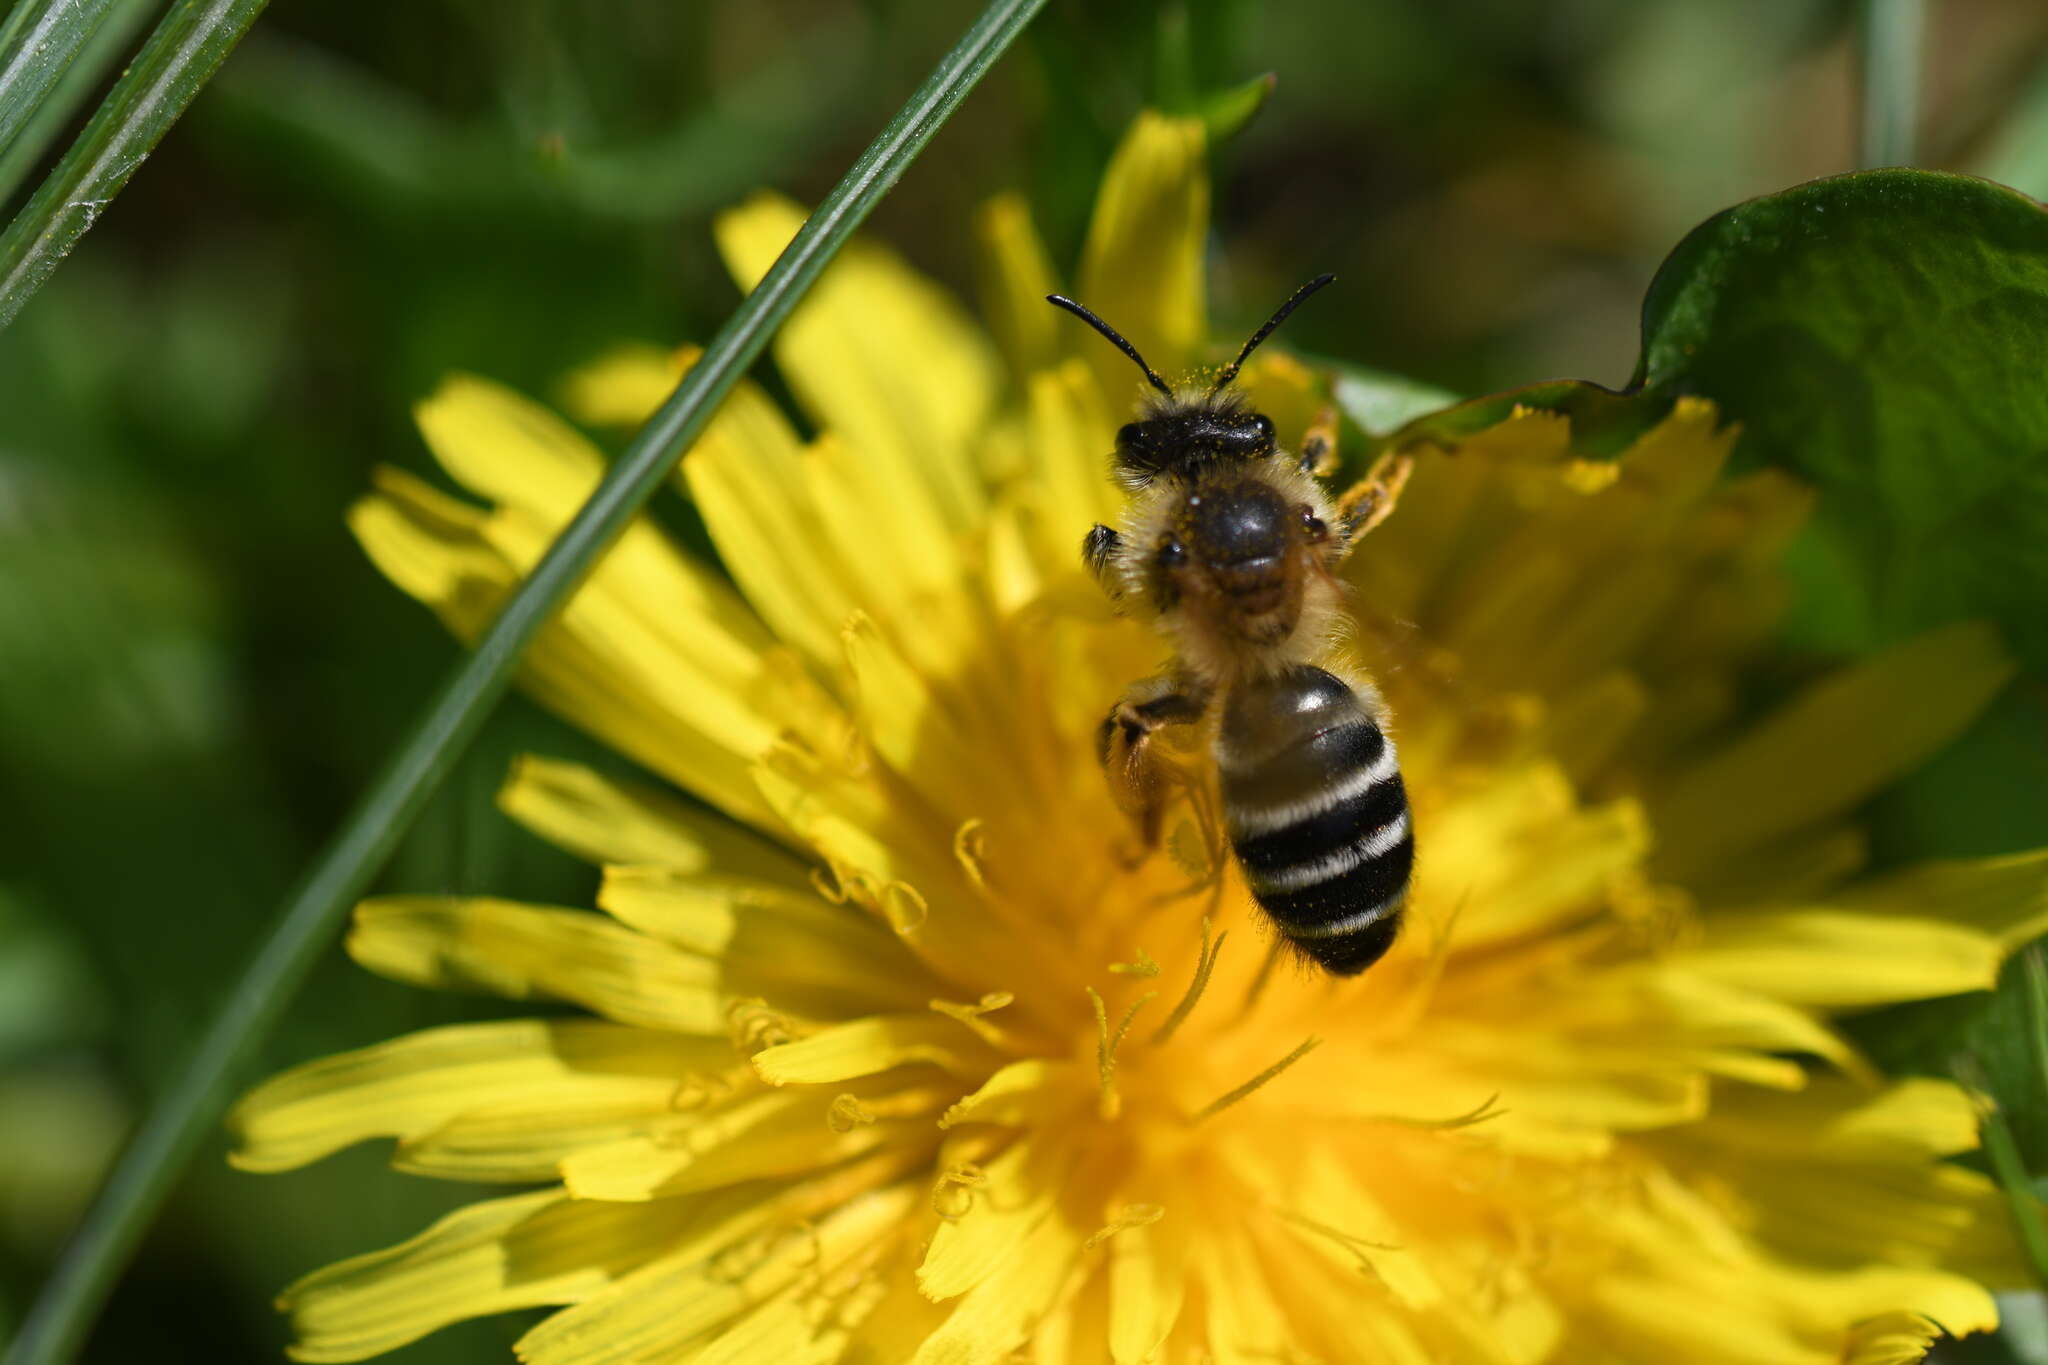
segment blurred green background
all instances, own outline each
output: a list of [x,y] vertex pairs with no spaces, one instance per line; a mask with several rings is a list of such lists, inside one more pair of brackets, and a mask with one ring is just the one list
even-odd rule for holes
[[[618,340],[703,340],[737,300],[708,241],[707,216],[758,184],[816,200],[958,34],[975,7],[927,0],[418,0],[402,7],[280,0],[0,345],[0,1339],[17,1320],[120,1135],[165,1081],[278,901],[454,657],[438,626],[368,569],[341,521],[377,461],[426,470],[407,410],[449,368],[473,369],[546,397],[565,371]],[[1693,223],[1736,200],[1857,165],[1857,6],[1817,0],[1206,0],[1108,5],[1058,0],[944,132],[872,223],[919,265],[971,296],[967,216],[992,191],[1026,189],[1058,261],[1073,261],[1102,164],[1137,108],[1278,73],[1259,118],[1217,150],[1212,305],[1232,336],[1313,271],[1336,270],[1342,293],[1290,324],[1291,343],[1473,394],[1558,375],[1621,383],[1635,363],[1638,302],[1659,259]],[[214,1143],[183,1184],[103,1318],[88,1360],[277,1360],[286,1338],[269,1298],[306,1269],[404,1237],[477,1191],[388,1173],[369,1148],[280,1179],[231,1174]],[[1918,164],[1985,173],[2048,194],[2048,17],[2039,0],[1943,0],[1930,5]],[[386,885],[587,903],[595,877],[500,819],[490,798],[511,754],[530,749],[617,764],[560,724],[514,699],[404,846]],[[2043,684],[2033,677],[1918,785],[1873,811],[1881,856],[1992,852],[2045,843]],[[333,953],[267,1047],[267,1068],[502,1007],[394,987]],[[457,1327],[391,1358],[400,1362],[504,1361],[520,1321]],[[2048,1359],[2037,1323],[1951,1357]],[[1925,1025],[2010,1031],[2017,1017],[1980,998]],[[1960,799],[1984,763],[2003,764],[1995,798]]]

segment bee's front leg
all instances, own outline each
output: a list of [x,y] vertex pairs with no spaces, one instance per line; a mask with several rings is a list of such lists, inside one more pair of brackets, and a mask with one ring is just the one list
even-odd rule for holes
[[1338,417],[1334,408],[1324,407],[1304,435],[1299,456],[1299,468],[1318,478],[1326,478],[1335,473],[1339,467],[1340,461],[1337,447]]
[[1340,556],[1347,554],[1363,536],[1386,519],[1394,510],[1401,492],[1413,470],[1413,456],[1389,454],[1380,457],[1360,482],[1344,492],[1336,503],[1337,518],[1343,540]]
[[1164,726],[1193,724],[1201,719],[1213,694],[1208,687],[1186,676],[1161,676],[1134,683],[1112,709],[1098,731],[1098,753],[1114,803],[1132,819],[1144,852],[1158,846],[1162,816],[1175,788],[1190,781],[1187,771],[1157,747],[1154,734]]
[[1085,536],[1082,545],[1082,556],[1084,564],[1105,592],[1113,598],[1120,596],[1119,588],[1113,577],[1112,562],[1122,544],[1119,532],[1106,525],[1097,522]]

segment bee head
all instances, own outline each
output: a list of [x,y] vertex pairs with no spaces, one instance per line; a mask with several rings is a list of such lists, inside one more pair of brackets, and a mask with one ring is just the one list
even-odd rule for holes
[[1116,458],[1119,472],[1129,481],[1140,485],[1169,470],[1189,471],[1190,467],[1217,460],[1252,460],[1271,454],[1275,448],[1274,425],[1266,416],[1244,410],[1236,404],[1203,397],[1186,404],[1164,404],[1140,419],[1122,426],[1116,437]]
[[1217,377],[1206,391],[1198,389],[1177,394],[1143,359],[1130,342],[1084,306],[1060,295],[1048,295],[1048,301],[1080,317],[1132,359],[1158,394],[1141,418],[1122,427],[1117,436],[1117,467],[1128,482],[1141,485],[1170,470],[1187,473],[1213,460],[1254,460],[1274,451],[1274,424],[1263,415],[1247,411],[1235,391],[1230,388],[1245,360],[1301,302],[1335,278],[1325,273],[1304,285],[1247,341],[1235,359]]

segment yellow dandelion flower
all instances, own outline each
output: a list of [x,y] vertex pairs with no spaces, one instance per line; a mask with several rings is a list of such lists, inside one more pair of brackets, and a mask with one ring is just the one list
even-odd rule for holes
[[[1772,561],[1807,509],[1803,491],[1775,473],[1723,478],[1732,432],[1690,401],[1609,466],[1576,462],[1562,417],[1526,411],[1449,449],[1424,450],[1398,511],[1355,555],[1356,656],[1381,682],[1397,719],[1421,853],[1406,935],[1373,971],[1346,981],[1279,967],[1198,789],[1171,812],[1163,852],[1138,860],[1096,765],[1091,732],[1123,686],[1161,663],[1160,641],[1109,611],[1078,565],[1079,533],[1118,510],[1104,461],[1134,379],[1119,357],[1051,325],[1049,268],[1020,206],[1001,200],[981,218],[994,342],[943,292],[873,244],[847,251],[777,341],[778,362],[818,434],[807,441],[759,389],[739,389],[681,472],[731,578],[690,558],[649,523],[633,528],[529,654],[531,693],[698,800],[536,757],[510,775],[501,804],[518,821],[606,868],[597,912],[476,897],[388,896],[362,905],[348,948],[366,967],[407,982],[579,1005],[590,1014],[444,1027],[296,1068],[253,1091],[235,1113],[240,1166],[274,1172],[377,1136],[416,1174],[537,1188],[468,1205],[402,1244],[317,1271],[285,1291],[300,1360],[360,1360],[477,1314],[557,1305],[516,1347],[528,1362],[1465,1361],[1896,1362],[1997,1319],[1988,1289],[2025,1274],[1992,1182],[1946,1158],[1976,1144],[1972,1097],[1950,1083],[1880,1078],[1829,1023],[1834,1012],[1990,986],[2005,951],[2048,919],[2048,857],[1950,863],[1861,881],[1854,807],[1960,730],[2012,672],[1993,637],[1968,625],[1934,632],[1818,683],[1754,725],[1734,721],[1734,678],[1780,606]],[[387,471],[352,523],[377,565],[466,637],[474,634],[596,478],[601,457],[568,423],[492,383],[452,378],[417,413],[432,453],[482,507]],[[1205,188],[1198,127],[1149,116],[1125,140],[1100,200],[1079,289],[1159,358],[1200,359]],[[576,376],[568,401],[588,421],[633,419],[689,359],[630,352]],[[794,206],[764,195],[725,215],[718,239],[742,287],[753,284],[800,221]],[[1246,376],[1256,402],[1296,440],[1317,404],[1311,377],[1278,353]]]

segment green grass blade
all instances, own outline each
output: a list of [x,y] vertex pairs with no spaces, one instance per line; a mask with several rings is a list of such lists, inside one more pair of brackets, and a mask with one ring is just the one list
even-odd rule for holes
[[43,159],[60,133],[72,124],[87,98],[100,87],[125,54],[133,50],[138,35],[159,7],[158,0],[113,0],[105,21],[97,25],[68,64],[18,124],[0,137],[0,206],[10,202]]
[[1983,1148],[1993,1174],[2005,1192],[2018,1241],[2039,1283],[2048,1287],[2048,1219],[2034,1190],[2010,1124],[2002,1108],[1989,1091],[1984,1071],[1973,1055],[1957,1057],[1951,1066],[1956,1079],[1972,1092],[1979,1114]]
[[263,9],[267,0],[181,0],[160,24],[64,157],[0,238],[0,327],[5,327],[131,177]]
[[2029,1027],[2028,1042],[2044,1092],[2048,1094],[2048,961],[2044,961],[2042,945],[2037,941],[2023,952],[2022,960]]
[[0,30],[0,149],[9,144],[45,99],[115,4],[115,0],[26,0],[7,16],[4,30]]
[[1912,166],[1916,154],[1925,13],[1924,0],[1866,0],[1863,5],[1861,167]]
[[141,1127],[28,1317],[7,1359],[10,1365],[51,1365],[75,1352],[98,1306],[176,1177],[220,1116],[257,1048],[334,934],[347,909],[363,892],[508,687],[523,648],[667,475],[826,264],[1046,0],[995,0],[832,191],[657,413],[644,426],[438,694],[280,912],[275,927],[209,1027],[185,1069]]

